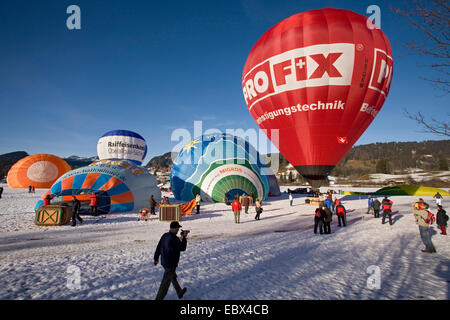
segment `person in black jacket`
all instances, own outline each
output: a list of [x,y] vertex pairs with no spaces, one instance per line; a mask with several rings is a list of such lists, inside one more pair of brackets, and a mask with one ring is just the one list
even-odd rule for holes
[[442,235],[446,235],[446,232],[447,222],[449,219],[449,218],[446,214],[446,212],[442,207],[441,205],[438,205],[438,211],[436,217],[436,223],[439,227],[441,229],[441,233]]
[[155,210],[156,205],[157,205],[153,195],[151,195],[150,201],[150,205],[151,215],[156,215]]
[[3,191],[3,187],[0,187],[0,199],[1,199]]
[[76,226],[76,220],[78,219],[82,225],[83,219],[80,217],[79,213],[81,204],[79,200],[74,196],[73,195],[72,208],[72,226]]
[[331,229],[332,213],[331,209],[325,206],[322,208],[325,214],[324,219],[324,233],[327,234],[331,234]]
[[187,242],[186,238],[187,234],[186,230],[181,232],[181,242],[177,235],[178,231],[182,227],[176,220],[170,223],[170,229],[168,233],[163,234],[157,246],[154,256],[154,265],[157,265],[159,260],[159,256],[161,256],[161,264],[165,270],[156,298],[156,300],[162,300],[166,295],[171,282],[172,283],[177,293],[179,299],[181,299],[188,288],[181,288],[177,280],[176,269],[177,268],[180,256],[180,252],[186,250]]

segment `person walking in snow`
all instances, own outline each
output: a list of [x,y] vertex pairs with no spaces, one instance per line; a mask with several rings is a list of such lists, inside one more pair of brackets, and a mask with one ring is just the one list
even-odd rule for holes
[[442,198],[443,200],[442,194],[441,196],[439,192],[438,192],[432,197],[436,199],[436,204],[437,206],[442,205]]
[[[344,206],[343,206],[341,202],[339,202],[339,203],[336,207],[336,214],[338,217],[338,227],[342,227],[341,226],[345,227],[346,225],[346,210]],[[342,221],[342,225],[341,223]]]
[[234,217],[235,223],[240,223],[240,212],[242,209],[242,207],[240,201],[238,200],[239,198],[240,197],[236,196],[234,202],[233,200],[231,207],[232,205],[232,210],[234,214]]
[[2,194],[4,189],[3,187],[0,187],[0,200],[2,198]]
[[386,195],[382,202],[383,215],[382,220],[382,224],[386,223],[385,222],[385,218],[388,217],[389,221],[389,224],[392,225],[392,209],[393,201],[389,199],[388,198]]
[[289,196],[290,206],[294,205],[293,204],[293,197],[291,192],[290,191]]
[[381,205],[381,204],[376,197],[373,199],[372,206],[374,213],[374,218],[379,218],[379,216]]
[[260,214],[261,214],[263,210],[261,202],[259,199],[256,199],[255,203],[255,207],[256,213],[255,220],[260,220]]
[[439,227],[441,229],[441,233],[442,235],[446,235],[446,232],[447,222],[449,219],[448,214],[447,216],[446,212],[441,205],[438,205],[438,211],[436,215],[436,223]]
[[157,204],[155,200],[154,201],[154,197],[152,194],[149,201],[150,203],[150,209],[151,215],[156,215],[155,210]]
[[331,229],[332,213],[331,208],[325,206],[322,208],[325,214],[324,217],[324,233],[327,234],[331,234]]
[[28,188],[29,192],[30,194],[32,191],[32,187],[30,184]]
[[154,265],[158,265],[159,258],[161,255],[161,264],[164,268],[164,274],[155,300],[163,300],[167,293],[170,285],[172,283],[177,293],[179,299],[181,299],[186,292],[187,288],[182,289],[178,282],[177,278],[176,269],[178,266],[180,256],[180,252],[185,251],[187,246],[187,232],[182,230],[181,235],[181,239],[177,237],[178,232],[182,226],[176,221],[170,222],[170,228],[169,232],[163,234],[160,239],[154,254]]
[[76,226],[76,220],[80,220],[79,221],[82,225],[83,221],[83,219],[81,218],[79,214],[81,205],[80,201],[74,196],[72,196],[73,200],[72,201],[72,225],[73,227]]
[[426,208],[419,209],[416,202],[412,206],[412,211],[419,229],[420,234],[423,244],[424,242],[425,248],[421,252],[431,253],[435,253],[436,251],[431,239],[431,235],[429,231],[429,227],[430,227],[433,221],[433,216]]
[[323,230],[325,213],[323,209],[321,207],[317,207],[319,208],[316,208],[314,218],[314,234],[317,234],[317,230],[319,226],[319,233],[322,234],[323,234]]

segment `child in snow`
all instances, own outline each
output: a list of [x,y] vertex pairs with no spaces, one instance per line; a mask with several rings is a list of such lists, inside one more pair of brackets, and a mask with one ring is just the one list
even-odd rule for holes
[[446,235],[446,232],[447,222],[449,219],[448,215],[446,215],[446,211],[443,209],[441,205],[438,205],[438,211],[436,217],[436,223],[439,227],[441,230],[441,235]]

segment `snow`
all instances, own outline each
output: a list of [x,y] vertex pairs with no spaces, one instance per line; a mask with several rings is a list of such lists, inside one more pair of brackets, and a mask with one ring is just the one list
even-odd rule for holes
[[[440,235],[436,225],[432,227],[433,241],[437,250],[436,254],[421,253],[423,247],[416,224],[409,208],[415,197],[393,196],[394,226],[382,225],[379,219],[366,215],[367,199],[359,196],[339,196],[348,210],[348,226],[340,229],[334,216],[331,235],[313,235],[313,207],[305,204],[302,195],[294,195],[294,206],[290,207],[286,192],[280,196],[263,203],[264,210],[259,221],[254,220],[254,208],[249,209],[249,215],[241,213],[241,224],[235,224],[230,207],[223,204],[201,204],[201,214],[184,217],[181,222],[183,229],[190,229],[187,251],[182,253],[177,271],[181,285],[189,288],[184,299],[192,300],[205,299],[257,300],[268,299],[450,299],[450,249],[448,237]],[[0,203],[0,299],[154,299],[163,273],[162,266],[153,266],[153,254],[160,236],[168,230],[168,222],[159,222],[155,216],[149,222],[137,221],[137,213],[112,214],[98,218],[84,215],[84,223],[76,226],[42,227],[34,225],[34,205],[46,190],[36,190],[36,194],[29,194],[27,190],[11,189],[4,185],[5,190]],[[367,280],[371,275],[366,269],[374,264],[381,270],[381,289],[367,288]],[[71,276],[70,266],[79,267],[82,287],[69,289],[67,283]],[[178,299],[172,286],[165,299]],[[432,197],[424,197],[425,201],[435,207]],[[444,208],[450,202],[450,198],[444,198]]]

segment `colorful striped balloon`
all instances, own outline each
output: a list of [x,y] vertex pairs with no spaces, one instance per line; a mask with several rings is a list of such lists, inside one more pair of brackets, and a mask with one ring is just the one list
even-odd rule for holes
[[67,173],[57,180],[49,190],[36,205],[37,208],[43,205],[43,200],[48,193],[54,197],[60,197],[59,202],[71,202],[73,194],[80,200],[87,200],[87,196],[96,193],[99,195],[98,211],[102,213],[123,212],[148,207],[150,195],[153,195],[155,200],[159,202],[161,198],[161,192],[157,185],[157,181],[155,177],[149,173],[145,168],[138,166],[127,160],[119,160],[115,161],[107,160],[100,160],[86,167],[78,168]]
[[10,188],[28,188],[30,185],[36,188],[48,188],[60,177],[67,172],[71,170],[71,168],[66,161],[54,155],[48,154],[36,154],[25,157],[14,164],[9,171],[7,177],[7,181]]

